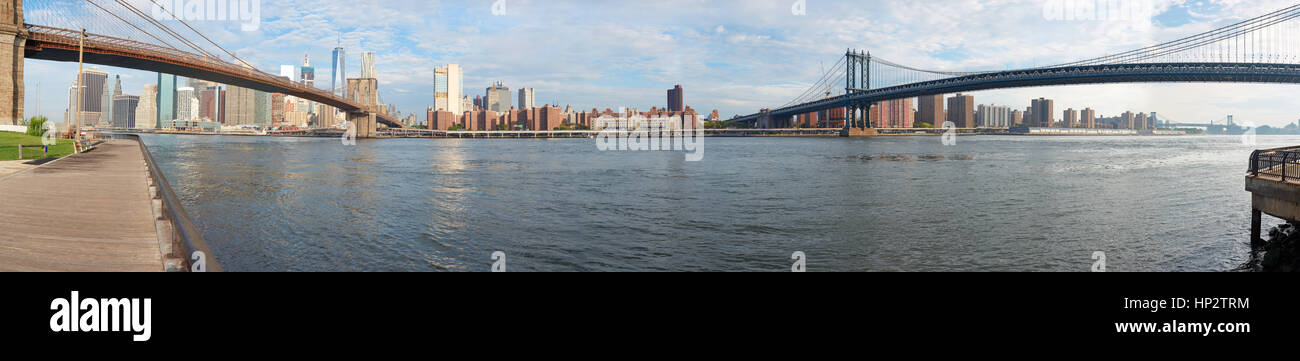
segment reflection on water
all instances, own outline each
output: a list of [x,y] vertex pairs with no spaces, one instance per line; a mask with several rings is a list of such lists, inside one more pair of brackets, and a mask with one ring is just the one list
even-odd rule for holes
[[[336,139],[153,135],[144,138],[224,267],[236,271],[487,271],[492,251],[506,251],[512,271],[709,270],[788,271],[791,252],[806,252],[809,271],[1088,271],[1093,251],[1105,251],[1110,271],[1228,271],[1249,260],[1249,194],[1242,190],[1249,148],[1239,145],[1239,137],[960,137],[957,146],[943,147],[938,137],[860,138],[708,138],[710,152],[702,162],[690,163],[674,152],[598,152],[589,139],[438,139],[361,140],[347,148]],[[1260,147],[1300,144],[1300,137],[1259,137]]]

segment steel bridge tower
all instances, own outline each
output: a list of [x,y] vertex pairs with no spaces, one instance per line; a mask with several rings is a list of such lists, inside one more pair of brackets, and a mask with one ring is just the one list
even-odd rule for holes
[[[846,53],[846,76],[845,90],[846,98],[853,94],[868,91],[870,87],[870,74],[871,54],[849,49]],[[854,128],[866,129],[871,127],[870,110],[873,104],[865,102],[850,102],[845,102],[845,129]]]

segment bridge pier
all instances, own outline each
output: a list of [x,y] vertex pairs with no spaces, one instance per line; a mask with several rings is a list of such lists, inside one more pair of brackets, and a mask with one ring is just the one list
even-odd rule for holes
[[377,128],[377,117],[374,113],[364,112],[347,112],[347,120],[356,127],[356,136],[358,139],[363,138],[371,138],[375,137]]
[[27,35],[24,26],[22,0],[0,0],[0,124],[11,125],[18,125],[22,123],[24,116],[24,58]]

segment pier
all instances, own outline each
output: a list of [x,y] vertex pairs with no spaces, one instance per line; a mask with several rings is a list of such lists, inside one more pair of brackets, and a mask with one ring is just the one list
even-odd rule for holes
[[1262,214],[1266,214],[1292,222],[1300,222],[1300,146],[1259,150],[1252,153],[1250,160],[1250,166],[1246,179],[1246,190],[1252,193],[1251,242],[1255,244],[1262,242],[1261,233]]

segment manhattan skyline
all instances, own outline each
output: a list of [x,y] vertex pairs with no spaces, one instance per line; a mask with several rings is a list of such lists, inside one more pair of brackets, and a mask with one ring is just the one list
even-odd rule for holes
[[[340,42],[348,55],[346,75],[360,75],[360,53],[376,52],[381,96],[407,114],[419,114],[433,103],[433,68],[451,62],[464,67],[464,94],[475,94],[499,80],[512,89],[537,88],[536,104],[572,105],[575,109],[664,106],[663,90],[679,84],[690,90],[685,102],[702,112],[717,108],[724,119],[784,103],[800,93],[848,47],[863,49],[891,60],[954,71],[993,70],[1058,63],[1148,45],[1207,30],[1281,6],[1286,2],[1154,1],[1150,20],[1084,21],[1049,20],[1044,14],[1044,1],[986,1],[974,4],[937,1],[857,3],[807,0],[804,15],[793,15],[788,1],[639,4],[507,1],[504,15],[493,15],[491,1],[425,3],[409,1],[347,3],[336,1],[263,3],[260,30],[244,33],[236,23],[197,21],[194,25],[263,71],[275,73],[281,64],[300,64],[305,53],[315,59],[327,59]],[[1287,101],[1288,86],[1268,84],[1138,84],[1049,87],[974,92],[980,103],[1019,106],[1036,97],[1058,99],[1058,109],[1092,107],[1102,114],[1118,114],[1130,109],[1147,109],[1179,122],[1202,123],[1234,114],[1238,121],[1281,127],[1300,118],[1300,106]],[[34,98],[61,99],[75,78],[76,64],[30,61],[27,72],[57,76],[28,79],[28,116],[37,114]],[[100,66],[112,75],[121,75],[124,94],[137,95],[157,78],[154,73]],[[591,7],[606,13],[645,14],[632,21],[578,17]],[[56,100],[40,103],[39,114],[61,122],[66,105]],[[378,26],[345,16],[368,9],[387,21]],[[313,61],[317,74],[329,74],[329,62]]]

